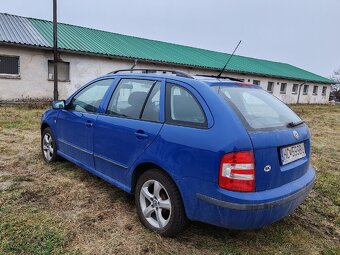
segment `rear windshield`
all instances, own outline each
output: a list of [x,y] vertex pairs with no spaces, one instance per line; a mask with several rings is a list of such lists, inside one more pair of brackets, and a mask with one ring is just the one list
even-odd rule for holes
[[288,123],[301,121],[301,119],[286,105],[275,97],[261,89],[245,87],[233,87],[221,86],[215,88],[222,97],[232,105],[235,110],[239,113],[250,129],[254,130],[286,127]]

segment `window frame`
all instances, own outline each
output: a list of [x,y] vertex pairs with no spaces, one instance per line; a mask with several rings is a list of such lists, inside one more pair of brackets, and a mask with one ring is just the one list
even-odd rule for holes
[[4,54],[0,54],[0,56],[5,57],[13,58],[17,58],[18,60],[18,72],[17,74],[1,73],[0,74],[0,78],[20,78],[21,76],[21,71],[20,60],[20,56],[16,55],[10,55]]
[[[284,82],[280,84],[280,94],[286,94],[287,88],[287,83]],[[282,90],[282,86],[284,85],[284,90]]]
[[[307,84],[306,83],[303,87],[303,95],[308,95],[309,85]],[[306,91],[305,93],[305,88],[307,88]]]
[[[327,92],[327,86],[323,86],[322,89],[322,96],[326,96]],[[325,90],[325,91],[324,92],[324,90]]]
[[[275,83],[271,81],[268,81],[267,88],[267,92],[272,93],[273,93],[274,89],[274,85]],[[268,90],[268,89],[270,85],[271,83],[271,90]]]
[[253,85],[261,86],[259,85],[261,85],[261,81],[259,80],[253,80]]
[[[58,73],[58,82],[69,82],[71,81],[70,77],[71,71],[71,63],[67,61],[58,61],[57,66],[60,63],[68,64],[68,80],[63,80],[59,79],[59,70]],[[52,60],[48,60],[47,77],[48,81],[54,81],[54,79],[49,78],[49,66],[50,64],[54,65],[54,61]],[[54,66],[53,67],[54,69]]]
[[[187,127],[194,128],[204,129],[208,129],[208,120],[207,115],[202,105],[192,91],[184,86],[175,82],[169,81],[166,82],[165,104],[165,123],[171,125]],[[199,123],[186,121],[173,120],[171,117],[171,88],[175,86],[185,90],[186,91],[190,94],[198,105],[204,117],[204,121],[203,123]]]
[[110,88],[113,84],[115,80],[115,78],[111,77],[104,77],[106,78],[98,79],[94,80],[89,83],[85,85],[69,97],[66,102],[65,110],[80,112],[73,109],[70,108],[70,107],[75,97],[78,95],[90,86],[97,82],[105,80],[111,80],[111,82],[101,101],[100,105],[98,107],[97,112],[84,112],[82,113],[91,114],[98,114],[103,103],[107,94],[110,90]]
[[[292,89],[292,94],[297,94],[299,89],[299,84],[295,84],[297,83],[293,84]],[[295,92],[294,90],[294,86],[295,87],[297,88]]]
[[318,95],[318,87],[319,86],[315,85],[313,87],[313,93],[311,94],[315,95]]
[[[125,77],[120,77],[115,84],[113,91],[111,91],[107,101],[106,106],[104,110],[103,115],[115,118],[121,118],[126,119],[143,121],[157,123],[163,123],[162,118],[162,112],[164,108],[162,102],[163,93],[162,92],[163,88],[164,80],[151,77],[152,78],[146,77],[148,78],[142,77],[127,77],[123,76]],[[110,103],[121,81],[126,79],[133,80],[153,81],[154,83],[150,89],[146,97],[144,102],[140,113],[138,118],[134,118],[127,116],[118,115],[110,114],[107,112],[110,105]],[[161,83],[160,84],[160,109],[158,121],[147,120],[142,118],[147,102],[157,82]]]

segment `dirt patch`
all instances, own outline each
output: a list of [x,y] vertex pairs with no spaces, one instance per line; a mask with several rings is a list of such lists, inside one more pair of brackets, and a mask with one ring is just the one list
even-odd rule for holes
[[13,186],[13,185],[16,183],[10,180],[8,180],[6,181],[0,182],[0,190],[6,190]]

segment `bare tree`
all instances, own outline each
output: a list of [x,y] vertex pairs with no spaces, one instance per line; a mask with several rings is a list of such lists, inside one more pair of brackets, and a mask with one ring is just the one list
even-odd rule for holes
[[340,89],[340,67],[337,69],[335,69],[330,77],[330,79],[334,80],[336,83],[336,84],[332,86],[332,91],[339,91]]

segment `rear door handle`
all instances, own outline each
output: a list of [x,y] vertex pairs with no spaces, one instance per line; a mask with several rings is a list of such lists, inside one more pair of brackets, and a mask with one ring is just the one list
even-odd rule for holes
[[89,120],[85,122],[85,126],[88,127],[92,127],[95,125],[90,121]]
[[135,132],[136,137],[139,139],[143,139],[148,137],[147,133],[146,135],[145,132],[143,130],[139,130]]

